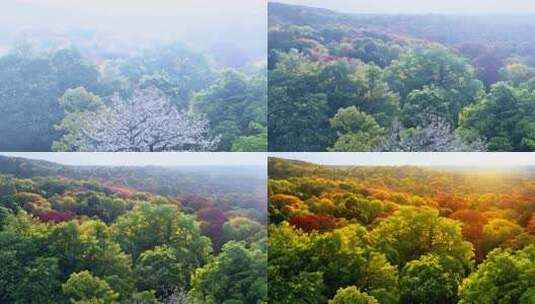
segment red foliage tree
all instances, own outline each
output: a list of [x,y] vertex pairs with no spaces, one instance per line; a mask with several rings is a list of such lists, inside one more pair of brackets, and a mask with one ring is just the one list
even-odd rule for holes
[[128,199],[132,198],[135,192],[134,190],[125,187],[117,186],[112,186],[108,189],[113,193],[124,199]]
[[531,235],[535,235],[535,213],[534,213],[529,220],[526,228],[527,232],[531,234]]
[[462,233],[465,239],[469,241],[474,245],[476,260],[481,261],[484,257],[483,251],[481,247],[483,238],[483,229],[488,220],[485,216],[478,211],[474,210],[467,209],[463,209],[457,211],[450,215],[450,218],[457,220],[463,223]]
[[336,227],[336,218],[332,216],[328,215],[320,215],[311,214],[307,215],[301,215],[295,216],[290,219],[290,224],[297,228],[301,229],[306,232],[317,231],[325,231],[330,230]]
[[206,208],[212,207],[214,206],[214,202],[210,199],[193,194],[183,194],[179,199],[183,204],[185,206],[191,208],[196,211]]
[[479,79],[482,80],[486,87],[488,88],[500,80],[500,75],[499,71],[503,65],[502,61],[493,49],[486,49],[474,58],[473,62],[476,67],[477,74]]
[[466,198],[463,197],[459,195],[453,193],[441,192],[440,192],[435,195],[435,200],[438,204],[440,207],[449,209],[453,212],[458,211],[456,210],[466,209],[469,207]]
[[223,244],[223,225],[227,219],[224,213],[220,209],[213,207],[209,207],[199,210],[197,214],[198,219],[202,221],[202,225],[201,226],[203,234],[207,236],[212,240],[214,248],[217,252]]
[[54,210],[49,210],[45,211],[42,211],[34,215],[41,221],[44,222],[53,222],[55,223],[69,221],[75,218],[75,214],[71,212],[66,212]]

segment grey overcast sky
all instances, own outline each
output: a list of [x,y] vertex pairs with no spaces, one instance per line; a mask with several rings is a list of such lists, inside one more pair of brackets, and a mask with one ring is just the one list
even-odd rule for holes
[[225,165],[262,166],[266,166],[266,153],[172,153],[43,153],[37,152],[31,153],[15,152],[7,153],[0,153],[3,156],[10,156],[49,161],[66,165],[87,165],[110,166],[144,166],[148,165],[165,166],[204,165],[210,166]]
[[323,0],[276,0],[272,2],[277,2],[326,8],[349,13],[390,13],[423,14],[427,13],[450,14],[456,14],[475,13],[484,14],[507,13],[535,13],[535,1],[531,0],[331,0],[327,1]]
[[535,166],[535,153],[490,153],[486,152],[484,153],[269,153],[270,156],[296,160],[306,161],[318,164],[335,165],[352,165],[379,166],[383,165],[394,166],[408,165],[427,166],[456,166],[479,167],[503,167],[526,166]]

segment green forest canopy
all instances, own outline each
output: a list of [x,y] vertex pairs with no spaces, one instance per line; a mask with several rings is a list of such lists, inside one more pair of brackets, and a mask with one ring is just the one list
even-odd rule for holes
[[248,168],[237,174],[235,168],[224,167],[174,168],[142,167],[69,167],[41,161],[2,157],[0,161],[0,263],[0,303],[145,303],[267,303],[265,179],[255,172],[260,168]]
[[301,6],[269,3],[269,97],[269,151],[526,151],[534,151],[535,93],[533,83],[535,75],[535,44],[530,34],[535,28],[532,16],[386,15],[353,15]]

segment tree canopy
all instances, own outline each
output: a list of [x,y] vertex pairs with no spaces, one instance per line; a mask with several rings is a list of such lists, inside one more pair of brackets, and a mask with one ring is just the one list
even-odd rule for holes
[[[505,18],[498,28],[488,16],[479,16],[476,21],[464,16],[405,16],[378,14],[373,17],[363,14],[345,14],[303,6],[270,3],[268,45],[269,147],[271,151],[370,151],[401,152],[410,151],[433,152],[458,151],[533,151],[532,122],[535,118],[533,93],[535,54],[532,40],[527,41],[526,35],[508,35],[518,26],[535,28],[535,23],[524,19]],[[354,122],[349,133],[339,124],[341,114],[353,108],[358,112],[349,119]],[[443,34],[443,28],[453,29],[450,35]]]
[[532,195],[535,185],[532,168],[496,171],[473,168],[458,168],[366,166],[330,166],[270,157],[268,165],[269,176],[268,199],[269,220],[268,265],[270,300],[279,303],[443,303],[530,303],[533,298],[532,287],[533,249],[535,242],[532,225],[535,208],[535,201]]

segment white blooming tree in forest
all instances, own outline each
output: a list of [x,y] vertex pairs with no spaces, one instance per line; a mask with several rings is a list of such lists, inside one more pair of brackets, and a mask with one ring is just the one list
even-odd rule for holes
[[427,118],[429,123],[424,127],[410,128],[403,127],[399,122],[395,121],[390,134],[380,146],[375,150],[383,152],[456,152],[465,151],[478,152],[487,150],[486,143],[479,139],[472,140],[469,142],[460,136],[457,132],[453,131],[451,126],[445,119],[435,116],[431,116]]
[[[159,90],[151,88],[135,91],[130,99],[124,99],[117,95],[113,96],[107,106],[103,106],[95,111],[73,112],[68,113],[59,128],[64,130],[66,134],[60,142],[55,143],[56,150],[83,151],[132,152],[188,151],[212,151],[217,148],[220,138],[211,136],[208,127],[208,122],[203,116],[177,110]],[[62,125],[66,122],[71,124]]]

